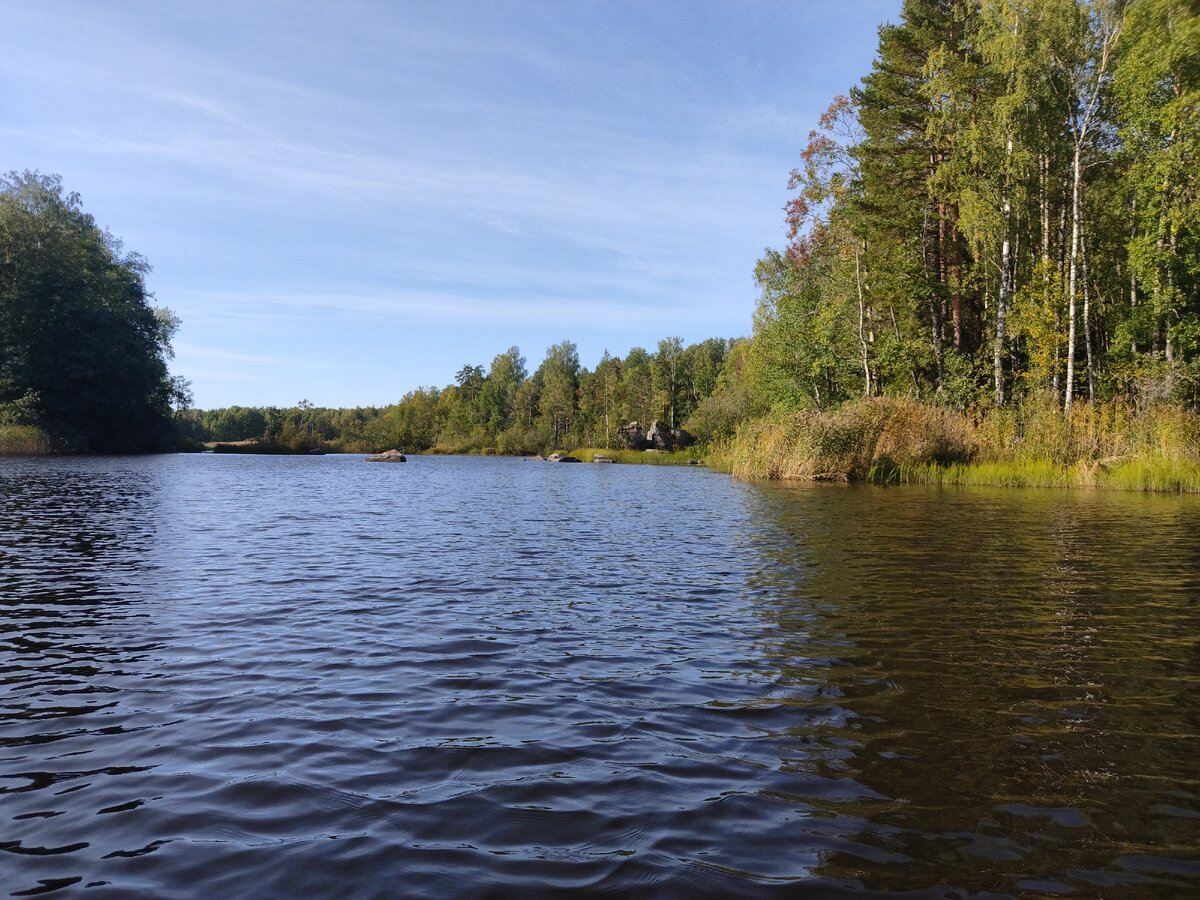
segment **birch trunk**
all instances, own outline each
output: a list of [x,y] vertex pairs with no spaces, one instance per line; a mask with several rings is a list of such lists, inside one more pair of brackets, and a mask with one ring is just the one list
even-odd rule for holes
[[[994,348],[994,371],[996,406],[1003,406],[1005,402],[1005,383],[1003,371],[1003,352],[1005,340],[1006,314],[1009,299],[1011,263],[1010,254],[1010,232],[1011,204],[1006,176],[1004,180],[1004,193],[1002,201],[1003,236],[1001,259],[1001,268]],[[1006,157],[1011,160],[1013,149],[1013,140],[1010,132],[1007,140]]]
[[1083,326],[1085,342],[1089,401],[1095,402],[1097,393],[1097,373],[1093,350],[1093,342],[1090,313],[1089,271],[1086,243],[1086,234],[1081,231],[1080,240],[1080,250],[1082,270],[1083,310]]
[[1077,140],[1073,155],[1072,178],[1072,229],[1068,265],[1068,336],[1066,377],[1064,411],[1069,413],[1073,401],[1077,335],[1076,330],[1076,290],[1078,263],[1078,253],[1080,230],[1080,188],[1082,176],[1081,157],[1081,142]]
[[865,326],[866,310],[861,275],[859,243],[855,243],[855,272],[859,314],[858,321],[858,335],[865,382],[865,396],[870,397],[873,392],[868,342],[865,333]]

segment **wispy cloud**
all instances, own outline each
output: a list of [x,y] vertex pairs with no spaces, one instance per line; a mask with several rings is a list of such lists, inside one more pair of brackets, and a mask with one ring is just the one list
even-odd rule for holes
[[[667,303],[652,305],[600,300],[581,303],[577,297],[486,298],[449,292],[368,289],[346,292],[295,289],[286,291],[186,292],[178,297],[192,312],[197,322],[238,323],[242,328],[257,324],[271,328],[337,319],[359,318],[377,323],[409,324],[418,323],[522,326],[534,320],[543,326],[600,326],[618,320],[628,326],[666,328],[678,324],[681,316],[717,323],[721,317],[704,311]],[[247,360],[261,358],[254,354],[245,354]],[[230,361],[243,354],[230,353]]]
[[[815,113],[864,69],[877,24],[900,0],[876,0],[829,12],[806,4],[580,3],[558,4],[383,4],[351,0],[331,7],[209,0],[204,5],[135,0],[103,6],[81,0],[45,0],[6,8],[6,24],[15,36],[0,59],[7,104],[0,126],[0,155],[10,164],[61,172],[96,216],[128,240],[157,266],[150,287],[185,319],[177,362],[198,384],[244,379],[290,392],[307,375],[351,373],[383,333],[405,336],[414,378],[426,383],[436,356],[457,358],[465,331],[502,349],[519,332],[541,343],[547,330],[610,344],[691,330],[730,335],[748,329],[754,259],[764,245],[780,241],[784,183]],[[810,48],[796,55],[788,23]],[[295,346],[307,352],[289,368]]]

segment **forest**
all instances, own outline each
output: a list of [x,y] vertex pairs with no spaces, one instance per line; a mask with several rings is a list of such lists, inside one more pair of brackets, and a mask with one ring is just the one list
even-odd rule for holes
[[[762,291],[746,358],[753,422],[739,432],[734,470],[759,475],[831,474],[838,477],[938,478],[962,463],[1007,468],[991,476],[1005,483],[1102,483],[1113,468],[1150,464],[1173,486],[1200,486],[1200,433],[1195,414],[1200,396],[1200,10],[1195,0],[979,0],[905,0],[900,22],[881,27],[873,68],[850,93],[833,99],[791,173],[786,219],[791,242],[760,259],[755,276]],[[1025,478],[1021,466],[1043,470]]]
[[756,272],[762,291],[751,358],[774,404],[824,409],[854,397],[901,393],[965,407],[989,403],[998,406],[1048,391],[1067,412],[1075,402],[1120,398],[1140,407],[1164,401],[1195,406],[1200,398],[1200,196],[1200,6],[1191,0],[1040,0],[1036,3],[1007,0],[905,0],[901,22],[880,28],[877,59],[858,87],[831,102],[792,173],[786,215],[792,242],[782,251],[766,253]]
[[[899,22],[881,26],[875,63],[857,87],[832,100],[790,174],[786,247],[766,250],[754,272],[760,292],[750,339],[682,345],[675,338],[583,370],[569,342],[550,348],[542,365],[528,378],[516,348],[495,358],[489,370],[467,364],[449,388],[416,390],[387,410],[191,413],[198,434],[231,439],[265,427],[269,415],[287,441],[306,430],[354,436],[346,446],[522,452],[581,444],[608,447],[622,421],[661,419],[691,430],[733,469],[747,475],[857,477],[924,477],[962,465],[1030,464],[1045,482],[1101,477],[1115,465],[1147,461],[1196,472],[1200,442],[1200,102],[1200,5],[1192,0],[1048,0],[1044,2],[905,0]],[[237,416],[254,415],[250,429],[229,429]]]
[[576,345],[566,340],[548,348],[541,364],[530,374],[525,358],[515,346],[495,356],[486,370],[481,364],[463,364],[451,386],[414,389],[394,404],[381,408],[321,409],[304,400],[290,409],[235,407],[204,411],[184,410],[177,415],[185,440],[198,443],[258,440],[263,448],[295,452],[323,448],[366,453],[393,446],[410,452],[532,454],[555,448],[586,446],[605,448],[618,446],[618,428],[636,420],[647,427],[656,420],[673,429],[685,422],[703,431],[705,438],[729,438],[744,410],[722,414],[712,400],[729,360],[736,355],[738,342],[716,338],[685,346],[677,336],[660,340],[654,353],[635,347],[622,358],[605,354],[593,370],[581,365]]

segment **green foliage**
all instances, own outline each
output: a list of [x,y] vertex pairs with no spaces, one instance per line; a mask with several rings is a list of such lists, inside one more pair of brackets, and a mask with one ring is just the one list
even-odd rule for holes
[[[486,374],[482,366],[467,364],[460,368],[452,385],[411,390],[398,403],[382,408],[324,409],[303,401],[290,409],[234,407],[204,411],[185,408],[176,415],[176,429],[184,442],[193,446],[219,443],[236,452],[306,452],[310,450],[373,452],[394,448],[412,452],[514,454],[531,454],[573,446],[614,447],[618,428],[634,419],[648,424],[669,415],[672,396],[678,418],[709,401],[711,393],[719,387],[730,342],[714,338],[685,348],[677,337],[659,342],[662,359],[636,347],[623,360],[606,354],[593,373],[581,367],[576,346],[567,340],[548,348],[545,359],[531,376],[518,348],[512,347],[494,358]],[[731,433],[732,424],[725,424],[723,434]]]
[[[791,245],[784,251],[768,250],[755,269],[760,292],[744,385],[753,416],[832,410],[855,397],[889,395],[929,399],[962,410],[1052,393],[1062,409],[1078,398],[1122,398],[1146,408],[1165,402],[1200,408],[1200,11],[1190,0],[983,0],[976,4],[905,0],[899,22],[881,27],[876,62],[851,95],[834,99],[788,181],[795,194],[785,209]],[[722,406],[719,389],[708,407]]]
[[171,408],[186,388],[168,376],[166,360],[170,354],[169,340],[179,321],[168,311],[154,308],[144,282],[150,266],[135,253],[124,253],[118,240],[98,227],[91,216],[83,212],[79,195],[65,193],[60,177],[14,172],[0,179],[0,408],[6,418],[41,427],[59,448],[108,452],[159,449],[172,443]]

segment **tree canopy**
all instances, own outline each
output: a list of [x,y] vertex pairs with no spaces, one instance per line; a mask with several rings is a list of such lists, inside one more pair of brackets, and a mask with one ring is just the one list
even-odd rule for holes
[[99,452],[146,451],[170,446],[173,440],[172,405],[185,394],[184,386],[169,376],[170,339],[178,323],[169,310],[153,306],[144,281],[150,265],[136,253],[124,252],[121,243],[83,211],[79,194],[66,193],[60,177],[25,171],[0,178],[0,425],[34,425],[48,433],[59,448]]
[[794,196],[785,209],[792,240],[785,252],[769,250],[756,270],[761,294],[747,366],[753,410],[823,409],[859,395],[905,394],[962,407],[998,406],[1044,392],[1068,410],[1075,400],[1121,399],[1141,407],[1162,402],[1200,405],[1200,4],[1186,0],[905,0],[899,22],[881,27],[876,61],[858,86],[832,102],[791,177]]

